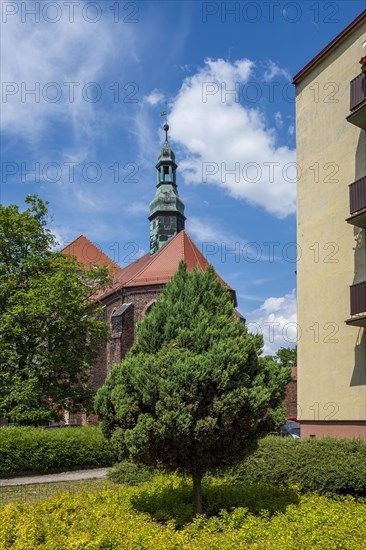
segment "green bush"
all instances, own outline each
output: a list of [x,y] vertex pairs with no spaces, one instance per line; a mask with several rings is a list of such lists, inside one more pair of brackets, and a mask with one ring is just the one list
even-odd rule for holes
[[259,441],[258,449],[245,460],[228,472],[238,482],[264,482],[278,485],[295,484],[300,486],[303,491],[317,492],[319,494],[348,494],[356,496],[366,496],[366,442],[358,439],[340,439],[331,437],[316,439],[300,440],[270,436]]
[[89,426],[81,427],[47,430],[33,427],[22,427],[0,428],[0,474],[9,474],[21,471],[35,471],[43,473],[51,469],[90,466],[106,466],[114,463],[114,454],[111,444],[104,437],[99,428]]
[[150,468],[144,465],[139,465],[129,461],[123,461],[115,465],[115,466],[108,474],[108,478],[113,482],[119,484],[123,484],[132,486],[137,485],[144,482],[149,481],[156,475],[161,474],[161,472],[152,468]]

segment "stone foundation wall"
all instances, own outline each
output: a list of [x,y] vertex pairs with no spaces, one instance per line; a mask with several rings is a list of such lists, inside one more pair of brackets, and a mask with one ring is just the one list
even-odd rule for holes
[[327,436],[331,436],[341,438],[358,438],[366,440],[366,421],[309,421],[301,420],[301,439],[312,438],[317,438]]

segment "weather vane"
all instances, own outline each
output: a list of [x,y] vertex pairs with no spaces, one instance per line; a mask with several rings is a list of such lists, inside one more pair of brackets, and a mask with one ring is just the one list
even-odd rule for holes
[[165,123],[167,123],[167,101],[165,101],[165,110],[160,113],[161,116],[165,116]]
[[163,111],[159,114],[162,116],[165,116],[165,120],[164,125],[163,127],[166,134],[166,141],[168,141],[168,134],[169,126],[167,120],[167,101],[165,101],[165,111]]

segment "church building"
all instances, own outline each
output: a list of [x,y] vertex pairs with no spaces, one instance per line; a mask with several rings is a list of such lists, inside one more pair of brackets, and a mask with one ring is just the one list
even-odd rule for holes
[[[156,193],[150,204],[150,252],[123,268],[119,266],[83,235],[78,238],[62,250],[63,254],[72,255],[88,269],[92,265],[107,265],[112,272],[113,285],[95,297],[103,304],[105,319],[110,324],[111,338],[92,371],[92,384],[95,389],[99,388],[104,382],[112,366],[122,360],[136,339],[136,326],[138,321],[142,321],[157,300],[165,284],[172,279],[181,260],[185,261],[190,272],[197,266],[203,273],[210,264],[185,231],[184,204],[179,196],[176,181],[177,166],[174,153],[171,148],[168,139],[169,126],[165,122],[164,127],[166,137],[156,165],[157,174]],[[222,280],[230,293],[234,304],[237,305],[235,291]],[[237,312],[238,316],[245,322],[244,318]]]

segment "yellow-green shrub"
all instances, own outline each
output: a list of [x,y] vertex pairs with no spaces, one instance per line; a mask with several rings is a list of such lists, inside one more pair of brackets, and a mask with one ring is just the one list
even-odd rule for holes
[[[203,511],[209,517],[219,514],[222,509],[233,510],[238,507],[245,507],[247,511],[253,514],[258,514],[265,510],[266,514],[271,515],[277,511],[284,510],[290,504],[298,503],[299,497],[293,489],[282,487],[278,487],[261,484],[246,485],[242,484],[233,485],[230,478],[224,478],[218,479],[207,477],[203,481]],[[147,484],[136,494],[130,497],[131,503],[136,511],[148,513],[152,519],[165,523],[174,520],[178,528],[193,521],[192,506],[192,485],[190,479],[186,479],[176,476],[161,476],[152,483]]]
[[[224,508],[214,517],[201,516],[178,530],[176,524],[180,522],[179,510],[165,523],[157,523],[144,509],[144,498],[150,498],[154,517],[162,503],[160,499],[162,494],[170,494],[170,499],[180,501],[180,491],[189,488],[188,481],[173,475],[156,478],[150,482],[137,488],[124,486],[116,489],[108,489],[96,494],[64,495],[36,505],[24,504],[12,504],[0,509],[0,548],[18,550],[73,550],[174,549],[215,549],[252,548],[287,550],[308,550],[314,548],[363,550],[366,537],[366,502],[349,497],[331,499],[324,496],[298,495],[294,503],[281,503],[277,512],[268,510],[272,502],[277,500],[279,494],[267,488],[267,496],[263,497],[262,510],[252,513],[245,505],[250,487],[243,487],[243,496],[240,502],[239,484],[235,489],[235,508],[231,509],[228,502],[224,503]],[[230,480],[205,479],[204,495],[211,491],[217,499]],[[136,510],[136,500],[140,499],[140,511]]]

